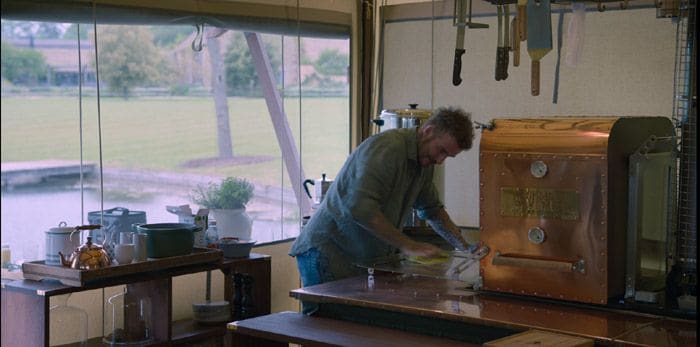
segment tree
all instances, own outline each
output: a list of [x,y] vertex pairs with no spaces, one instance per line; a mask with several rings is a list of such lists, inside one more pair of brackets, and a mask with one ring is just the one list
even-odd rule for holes
[[46,79],[47,65],[44,56],[37,51],[31,49],[19,48],[5,42],[1,42],[1,70],[2,78],[6,79],[15,84],[25,84],[30,85],[35,84]]
[[157,46],[162,47],[172,47],[178,44],[184,40],[192,33],[193,29],[192,25],[179,25],[177,26],[154,26],[150,27],[154,37],[154,42]]
[[233,149],[230,129],[229,114],[227,95],[227,87],[224,75],[224,66],[220,49],[220,38],[226,31],[225,29],[213,28],[207,29],[207,44],[211,66],[211,79],[212,89],[215,105],[215,110],[217,122],[217,141],[219,152],[219,157],[224,159],[233,157]]
[[60,38],[64,31],[65,24],[45,22],[17,21],[10,21],[2,20],[2,36],[6,38],[18,38],[41,39],[56,39]]
[[337,49],[324,49],[314,63],[315,70],[323,75],[328,75],[335,76],[347,74],[347,70],[349,59],[348,55],[340,53]]
[[[259,87],[258,77],[253,64],[249,48],[242,32],[235,32],[231,37],[225,56],[224,62],[226,69],[226,80],[230,95],[252,95]],[[271,39],[264,40],[265,46],[273,71],[278,71],[281,64],[280,49],[280,43]]]
[[167,69],[167,64],[153,42],[153,35],[148,28],[141,26],[108,26],[98,32],[99,72],[100,78],[106,82],[108,88],[125,98],[129,97],[133,88],[137,86],[151,86],[156,84],[166,76],[163,69]]
[[[63,35],[61,39],[68,40],[76,40],[78,36],[77,34],[78,26],[77,24],[71,24],[66,30]],[[80,25],[80,40],[88,40],[92,38],[92,34],[93,26],[88,24]]]

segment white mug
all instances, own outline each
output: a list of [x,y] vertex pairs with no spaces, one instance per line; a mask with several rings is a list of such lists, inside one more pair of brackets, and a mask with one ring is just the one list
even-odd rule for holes
[[115,245],[114,252],[115,250],[115,259],[119,265],[129,264],[133,262],[134,256],[134,244],[128,243],[121,244]]
[[147,260],[147,234],[143,233],[133,233],[133,242],[135,247],[135,251],[134,260],[137,261],[143,261]]
[[80,234],[74,227],[67,227],[67,222],[61,222],[57,227],[51,228],[47,231],[45,236],[46,240],[45,265],[56,265],[61,266],[62,264],[60,257],[58,253],[60,252],[67,258],[81,245]]

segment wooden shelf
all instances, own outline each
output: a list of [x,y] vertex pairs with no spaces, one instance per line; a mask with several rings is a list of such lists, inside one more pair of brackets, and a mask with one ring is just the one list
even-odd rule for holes
[[[224,297],[230,300],[234,292],[233,276],[238,272],[250,275],[254,282],[252,294],[255,305],[255,315],[270,314],[271,278],[271,256],[251,253],[249,257],[232,259],[223,258],[214,262],[180,264],[159,269],[155,268],[148,271],[128,271],[117,276],[106,276],[97,280],[88,281],[79,287],[67,285],[53,279],[45,279],[40,281],[28,280],[2,281],[2,309],[3,315],[14,319],[2,319],[2,341],[9,346],[49,346],[50,298],[52,296],[103,288],[118,285],[126,285],[128,292],[151,299],[154,345],[180,345],[225,336],[226,332],[225,323],[214,325],[203,325],[187,319],[172,322],[172,277],[218,269],[224,274]],[[103,346],[102,336],[88,340],[88,346]],[[234,308],[232,304],[232,318]]]
[[81,287],[93,286],[100,287],[113,282],[122,282],[127,281],[131,278],[137,279],[155,272],[163,272],[190,271],[189,266],[215,266],[223,260],[223,254],[219,249],[195,248],[192,253],[184,255],[146,260],[146,261],[123,265],[116,265],[94,270],[82,270],[61,266],[46,265],[44,261],[27,262],[21,265],[25,278],[32,280],[55,279],[66,285]]

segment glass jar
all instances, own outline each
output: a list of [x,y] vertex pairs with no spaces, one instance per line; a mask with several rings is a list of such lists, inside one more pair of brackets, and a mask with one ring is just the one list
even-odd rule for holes
[[71,295],[69,294],[55,296],[51,297],[52,304],[50,307],[49,318],[50,322],[49,331],[49,346],[53,346],[69,344],[77,344],[81,346],[87,346],[88,322],[88,316],[86,311],[77,307],[68,305],[68,301]]
[[214,220],[210,220],[209,219],[208,226],[205,236],[207,247],[216,247],[216,244],[219,238],[216,221]]
[[103,341],[106,345],[113,346],[140,346],[150,344],[153,340],[153,336],[151,314],[151,303],[149,297],[139,297],[135,295],[131,295],[125,286],[123,291],[112,296],[107,299],[107,309],[105,310],[104,325],[104,334]]
[[2,268],[9,268],[11,263],[11,252],[10,245],[8,244],[2,244],[2,258],[1,264]]

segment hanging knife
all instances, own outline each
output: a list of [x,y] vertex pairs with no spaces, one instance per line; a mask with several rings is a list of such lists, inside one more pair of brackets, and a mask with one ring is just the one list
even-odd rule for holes
[[503,29],[504,35],[503,42],[504,46],[502,56],[503,54],[502,67],[501,71],[502,73],[502,80],[507,80],[508,76],[509,55],[511,50],[510,37],[510,13],[509,4],[505,3],[504,6],[504,23]]
[[465,52],[464,45],[464,41],[466,22],[466,11],[465,0],[455,0],[454,23],[457,27],[457,33],[455,50],[453,68],[453,75],[452,82],[454,86],[460,85],[462,81],[461,76],[462,56]]
[[520,41],[525,41],[527,38],[527,0],[517,0],[517,10],[518,26],[519,24],[518,31],[518,36]]
[[519,17],[515,17],[512,21],[511,41],[513,54],[513,66],[518,67],[520,63],[520,40],[518,34]]
[[497,49],[496,53],[495,74],[495,80],[499,82],[502,78],[502,72],[503,50],[503,40],[502,31],[503,13],[503,9],[502,4],[497,4],[497,22],[498,26],[497,31]]

